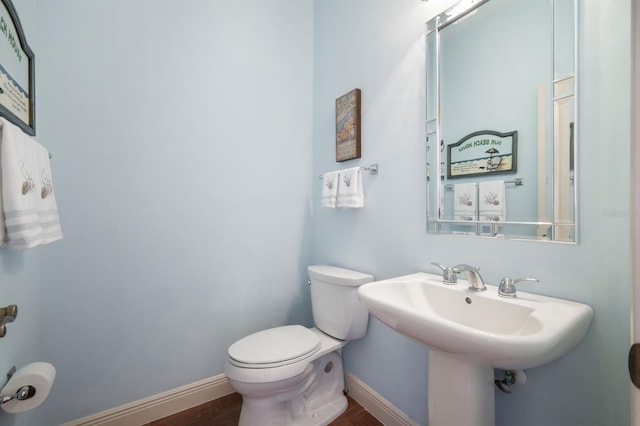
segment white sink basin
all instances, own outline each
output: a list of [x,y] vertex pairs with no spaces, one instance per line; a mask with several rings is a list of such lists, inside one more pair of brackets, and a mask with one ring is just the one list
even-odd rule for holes
[[410,275],[366,284],[358,288],[359,298],[374,316],[397,331],[426,345],[432,349],[458,357],[475,364],[487,364],[494,368],[509,369],[522,369],[535,367],[553,360],[567,353],[583,338],[593,317],[593,308],[581,303],[518,291],[518,297],[514,299],[499,297],[496,286],[487,285],[487,291],[478,292],[469,290],[467,281],[461,280],[455,285],[443,285],[441,276],[427,273],[418,273]]

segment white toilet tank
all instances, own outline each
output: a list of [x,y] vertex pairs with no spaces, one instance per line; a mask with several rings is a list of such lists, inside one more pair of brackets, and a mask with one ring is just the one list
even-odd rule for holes
[[310,283],[313,316],[316,327],[325,333],[340,340],[354,340],[363,337],[366,332],[368,321],[368,311],[360,302],[357,296],[357,288],[361,285],[373,281],[373,276],[367,274],[327,265],[312,265],[308,267]]

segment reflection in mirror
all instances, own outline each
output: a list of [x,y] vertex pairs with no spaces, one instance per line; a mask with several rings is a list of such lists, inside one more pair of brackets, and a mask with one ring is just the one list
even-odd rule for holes
[[491,237],[576,242],[576,196],[575,185],[576,161],[575,56],[576,50],[575,0],[463,0],[427,24],[427,126],[428,232],[434,232]]

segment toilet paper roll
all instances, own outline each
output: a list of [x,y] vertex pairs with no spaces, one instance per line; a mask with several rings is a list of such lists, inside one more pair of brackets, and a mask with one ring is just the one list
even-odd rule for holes
[[5,411],[11,413],[17,413],[30,410],[40,405],[48,396],[56,376],[56,372],[55,368],[52,364],[45,362],[37,362],[26,365],[15,372],[4,387],[0,391],[0,396],[8,396],[15,395],[22,386],[33,386],[35,389],[35,395],[29,399],[23,400],[13,399],[5,403],[0,406]]

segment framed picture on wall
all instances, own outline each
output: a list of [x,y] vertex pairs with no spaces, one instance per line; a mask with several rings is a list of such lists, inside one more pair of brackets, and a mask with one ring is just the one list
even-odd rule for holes
[[360,89],[355,89],[336,99],[336,161],[340,162],[361,157],[361,120],[360,116],[361,104],[361,93]]
[[35,98],[34,55],[27,43],[16,11],[11,0],[1,0],[0,7],[0,115],[19,127],[25,132],[31,135],[35,135]]

